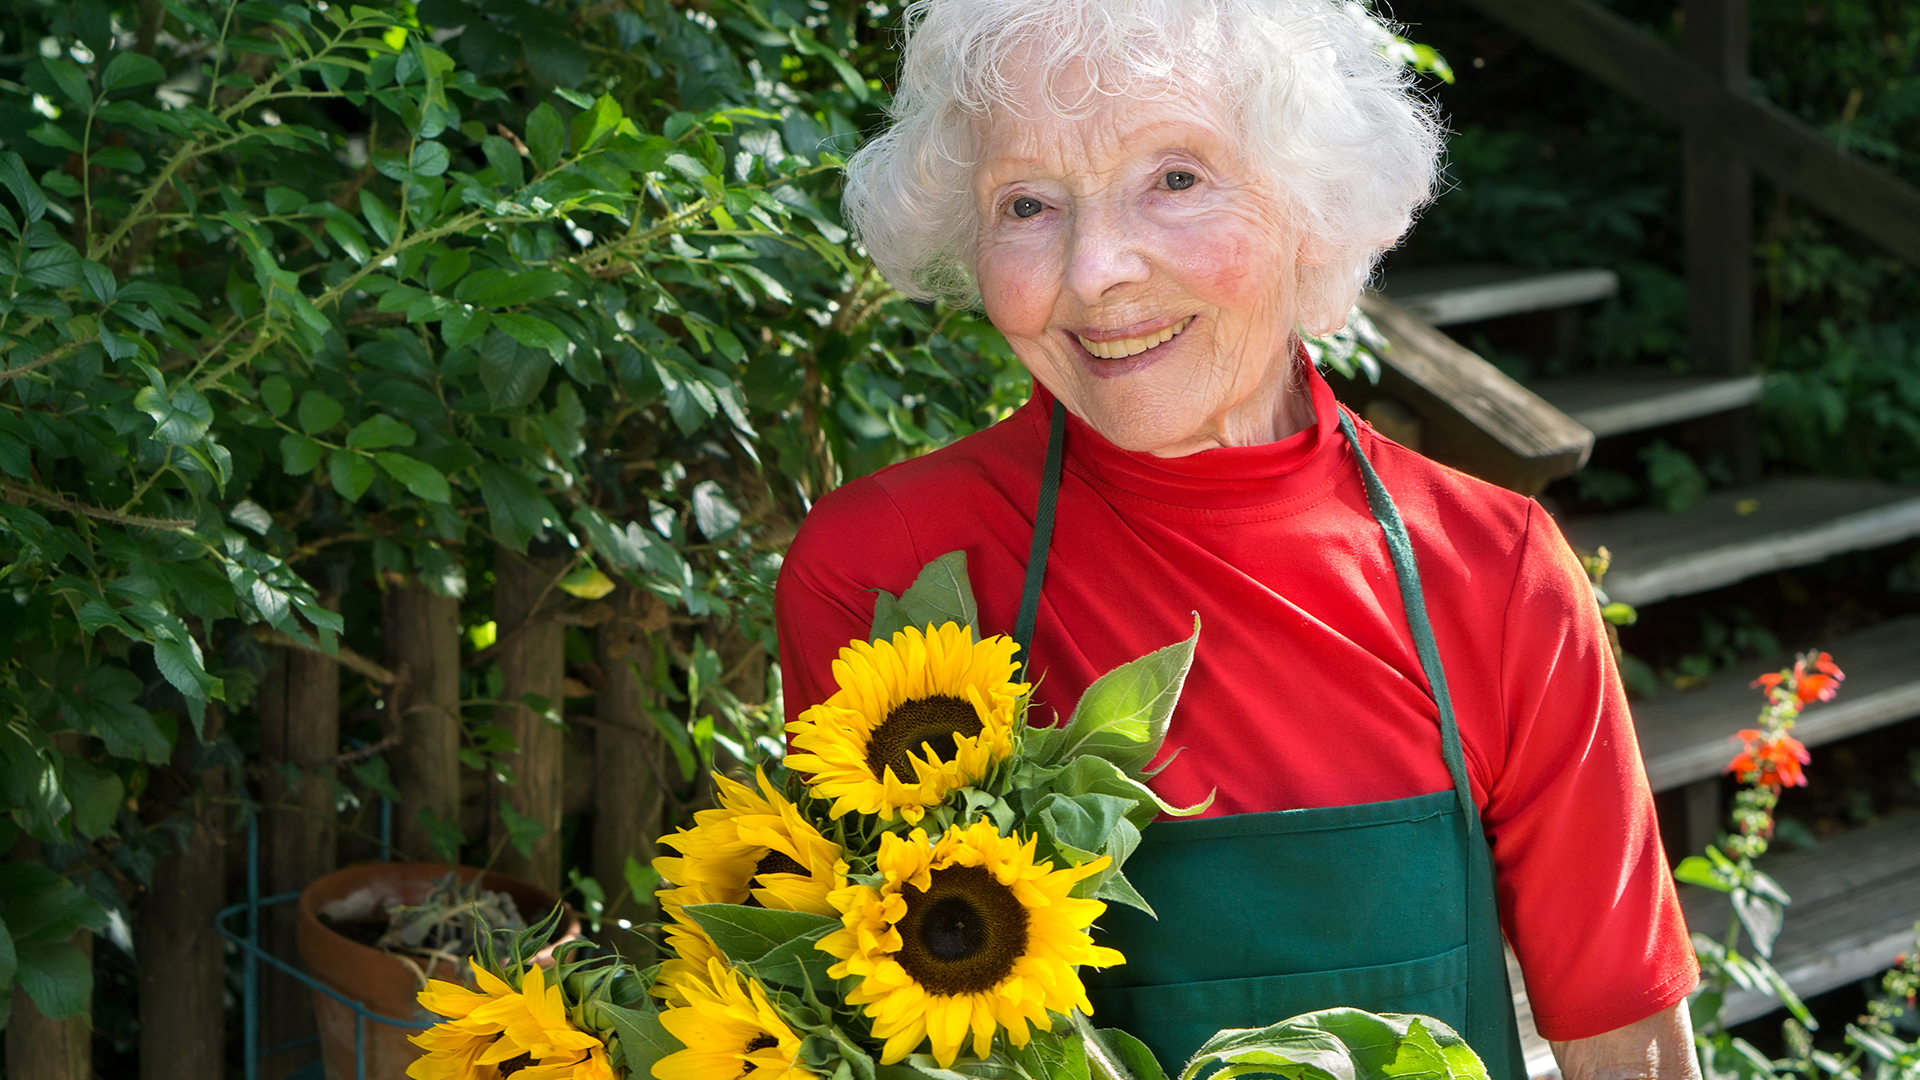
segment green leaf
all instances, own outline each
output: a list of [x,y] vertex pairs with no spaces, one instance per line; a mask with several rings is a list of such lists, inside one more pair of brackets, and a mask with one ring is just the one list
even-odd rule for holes
[[525,179],[519,151],[508,139],[495,135],[488,135],[482,139],[482,152],[504,186],[517,189],[524,185]]
[[594,101],[592,107],[581,112],[574,117],[571,124],[572,145],[581,153],[590,149],[603,137],[617,128],[623,116],[618,104],[609,96],[603,95]]
[[429,272],[427,281],[429,289],[436,293],[444,293],[449,287],[457,284],[467,275],[472,259],[472,255],[469,249],[461,248],[436,258]]
[[345,411],[342,405],[324,391],[310,390],[302,395],[297,415],[301,428],[309,434],[321,434],[336,426],[344,416]]
[[325,453],[324,446],[311,438],[295,433],[288,433],[282,437],[280,447],[283,459],[283,471],[292,476],[303,476],[313,471]]
[[111,829],[125,795],[125,788],[119,776],[80,758],[69,756],[65,763],[65,787],[74,817],[75,828],[88,839],[98,839]]
[[874,640],[884,639],[909,626],[922,629],[955,621],[979,634],[977,606],[968,576],[965,551],[952,551],[927,563],[911,586],[898,598],[883,590],[876,590],[875,614],[870,636]]
[[52,121],[47,121],[30,130],[27,135],[38,143],[74,153],[80,152],[83,148],[77,138]]
[[261,382],[260,391],[262,403],[270,415],[276,418],[286,415],[292,404],[292,393],[291,384],[284,376],[272,375]]
[[565,360],[569,352],[569,341],[561,331],[548,321],[531,315],[508,313],[496,313],[493,318],[494,326],[522,344],[530,347],[544,349],[557,361]]
[[1487,1075],[1485,1067],[1457,1035],[1450,1046],[1442,1046],[1425,1024],[1432,1023],[1445,1029],[1439,1022],[1409,1017],[1407,1035],[1399,1043],[1393,1060],[1381,1066],[1379,1071],[1383,1076],[1413,1080],[1483,1080]]
[[115,54],[101,75],[102,89],[108,93],[163,80],[167,71],[159,62],[148,56],[133,51],[122,51]]
[[25,167],[23,159],[15,152],[7,151],[0,154],[0,184],[4,184],[19,202],[28,223],[39,221],[47,212],[47,201],[41,189],[33,180]]
[[814,929],[792,939],[772,947],[748,965],[752,974],[763,982],[798,989],[812,988],[817,991],[826,988],[834,981],[826,974],[835,959],[818,948],[819,940],[840,927],[838,922]]
[[496,268],[489,268],[468,275],[459,281],[454,291],[455,299],[487,307],[516,307],[550,297],[567,289],[570,281],[564,274],[550,270],[510,272]]
[[86,1010],[91,1003],[93,982],[90,962],[81,950],[67,941],[20,944],[17,948],[16,980],[44,1016],[54,1021],[78,1015]]
[[350,502],[357,502],[364,494],[378,474],[371,459],[364,455],[337,450],[331,455],[329,473],[335,492]]
[[701,927],[728,958],[744,962],[757,960],[781,944],[813,932],[839,928],[840,920],[810,913],[725,904],[689,905],[682,910]]
[[219,681],[206,671],[198,643],[189,641],[160,640],[154,644],[154,659],[162,675],[190,701],[205,701],[222,697],[224,693]]
[[654,1062],[685,1048],[662,1025],[654,1011],[621,1007],[602,1002],[600,1007],[617,1034],[622,1060],[614,1063],[617,1067],[624,1066],[627,1077],[651,1077]]
[[1105,758],[1130,773],[1140,773],[1158,752],[1191,664],[1201,624],[1196,612],[1193,636],[1112,670],[1095,681],[1082,696],[1066,727],[1054,760],[1058,761],[1084,754]]
[[525,143],[539,173],[548,172],[557,164],[564,152],[566,133],[565,126],[558,113],[550,103],[543,102],[528,117]]
[[408,169],[418,177],[436,177],[446,173],[451,161],[449,153],[445,146],[438,142],[426,141],[418,144],[413,148]]
[[34,282],[52,288],[79,287],[83,282],[80,254],[70,245],[62,242],[29,253],[21,263],[21,271]]
[[399,218],[376,194],[364,188],[358,193],[363,216],[381,242],[389,244],[393,241],[399,230]]
[[432,807],[422,805],[416,813],[416,820],[425,828],[435,857],[440,861],[451,865],[459,863],[459,850],[465,839],[457,821],[442,818]]
[[382,452],[375,455],[382,469],[405,486],[414,496],[433,502],[445,503],[450,501],[451,491],[446,477],[437,469],[419,460],[396,453]]
[[1697,855],[1685,857],[1675,868],[1674,877],[1680,882],[1694,884],[1722,892],[1731,892],[1734,884],[1715,869],[1713,864],[1707,858]]
[[107,146],[95,150],[89,157],[90,164],[97,167],[135,174],[144,171],[145,165],[144,159],[130,147],[120,146]]
[[520,408],[538,397],[554,367],[552,356],[544,350],[524,345],[498,329],[487,333],[480,351],[479,374],[495,410],[504,411]]
[[522,814],[507,801],[501,800],[496,804],[510,844],[525,857],[531,857],[534,844],[547,833],[546,826],[536,819]]
[[43,58],[42,62],[49,74],[65,96],[74,104],[83,109],[88,108],[93,103],[93,94],[86,74],[80,67],[66,60],[57,58]]
[[347,437],[346,444],[349,448],[364,449],[379,449],[395,446],[412,446],[418,435],[413,427],[383,413],[376,413],[355,426]]
[[482,462],[476,469],[488,511],[490,528],[496,541],[516,552],[524,553],[529,540],[543,531],[549,521],[558,524],[559,518],[551,504],[533,483],[519,472],[493,462]]
[[141,387],[135,394],[134,405],[153,419],[156,425],[152,438],[167,445],[182,446],[195,443],[206,435],[213,418],[212,408],[207,399],[189,386],[182,384],[175,387],[170,396],[164,397],[152,386]]
[[598,599],[613,591],[615,586],[612,580],[596,567],[589,565],[584,565],[571,572],[559,582],[559,588],[573,596],[590,600]]

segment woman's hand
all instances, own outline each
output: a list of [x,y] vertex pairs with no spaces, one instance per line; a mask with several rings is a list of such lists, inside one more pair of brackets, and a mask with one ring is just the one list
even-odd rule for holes
[[1685,1001],[1633,1024],[1589,1038],[1550,1044],[1564,1080],[1699,1080],[1701,1075],[1693,1043],[1691,1024]]

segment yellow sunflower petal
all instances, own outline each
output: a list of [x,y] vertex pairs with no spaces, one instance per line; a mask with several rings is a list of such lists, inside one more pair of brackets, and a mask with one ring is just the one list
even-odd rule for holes
[[949,1067],[966,1044],[983,1057],[999,1030],[1015,1045],[1026,1045],[1032,1029],[1049,1030],[1051,1014],[1086,1006],[1085,990],[1075,969],[1080,965],[1124,963],[1119,952],[1092,944],[1087,928],[1106,907],[1102,902],[1070,897],[1073,885],[1106,864],[1059,869],[1036,860],[1033,840],[1001,836],[990,818],[970,825],[952,827],[935,842],[919,829],[905,837],[883,833],[875,866],[883,880],[878,887],[854,884],[828,894],[841,916],[841,927],[821,939],[818,948],[841,961],[829,970],[832,977],[860,979],[845,998],[874,1020],[874,1037],[884,1040],[882,1063],[895,1063],[925,1043],[943,1067]]
[[891,821],[896,813],[910,823],[919,823],[927,807],[939,805],[951,791],[979,780],[1012,751],[1011,735],[1018,705],[1029,686],[1010,681],[1019,668],[1013,657],[1019,646],[1001,635],[975,643],[970,629],[949,623],[925,630],[909,627],[880,642],[852,641],[833,663],[837,692],[788,725],[794,751],[786,760],[790,768],[804,775],[816,796],[833,800],[833,817],[856,811]]

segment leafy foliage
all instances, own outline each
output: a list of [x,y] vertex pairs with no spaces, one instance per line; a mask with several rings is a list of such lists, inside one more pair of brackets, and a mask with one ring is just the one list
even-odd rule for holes
[[[777,703],[749,660],[772,653],[770,593],[782,545],[809,502],[841,480],[988,424],[1025,397],[1025,377],[981,321],[906,304],[863,262],[837,220],[837,150],[873,118],[885,92],[855,72],[884,45],[864,6],[727,0],[684,12],[657,0],[633,8],[441,2],[375,7],[183,1],[155,9],[95,2],[33,9],[8,36],[38,46],[1,61],[0,149],[0,598],[0,768],[12,824],[59,853],[55,891],[90,882],[120,907],[174,843],[163,802],[136,803],[155,770],[238,763],[245,748],[203,721],[217,707],[244,719],[263,658],[258,631],[331,652],[341,639],[377,654],[364,586],[405,576],[480,609],[493,560],[536,550],[569,554],[561,588],[586,605],[620,580],[670,612],[656,640],[658,693],[684,706],[656,716],[694,777],[694,758],[777,730]],[[502,733],[475,722],[464,759],[494,767]],[[479,670],[468,699],[497,697],[498,671]],[[349,596],[342,616],[321,603],[320,590]]]

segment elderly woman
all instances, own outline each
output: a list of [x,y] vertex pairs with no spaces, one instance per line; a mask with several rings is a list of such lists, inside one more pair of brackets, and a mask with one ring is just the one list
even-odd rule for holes
[[1341,408],[1305,357],[1300,337],[1337,328],[1382,251],[1396,242],[1431,191],[1439,142],[1434,119],[1382,48],[1388,33],[1357,6],[1320,0],[916,0],[891,127],[849,162],[848,216],[879,266],[909,295],[979,303],[1035,379],[1032,401],[990,430],[842,487],[816,505],[792,547],[776,594],[789,713],[829,696],[836,646],[866,632],[874,588],[900,592],[929,558],[965,550],[985,630],[1027,638],[1037,723],[1069,708],[1099,673],[1187,635],[1196,610],[1206,625],[1154,786],[1172,804],[1212,803],[1201,818],[1156,824],[1127,870],[1161,921],[1110,908],[1102,927],[1129,959],[1090,980],[1100,1021],[1136,1031],[1171,1065],[1219,1027],[1250,1027],[1333,1005],[1436,1015],[1463,1032],[1500,1078],[1522,1078],[1502,933],[1524,970],[1535,1019],[1570,1080],[1696,1077],[1684,1002],[1698,975],[1665,864],[1626,703],[1584,574],[1550,519],[1534,502],[1443,468],[1381,437]]

